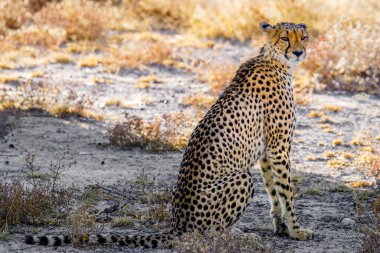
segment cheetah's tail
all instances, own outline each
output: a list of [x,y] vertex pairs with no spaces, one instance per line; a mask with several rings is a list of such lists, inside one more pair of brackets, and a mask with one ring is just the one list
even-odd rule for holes
[[[176,236],[182,235],[182,232],[176,229],[173,229],[165,233],[154,234],[138,235],[130,236],[126,235],[114,234],[100,235],[102,234],[94,235],[90,235],[88,239],[82,241],[83,243],[94,244],[117,244],[121,246],[133,247],[156,248],[168,248],[172,247],[171,242]],[[47,246],[60,246],[66,244],[70,244],[72,240],[69,236],[47,236],[49,235],[41,236],[37,236],[27,235],[25,238],[25,243],[30,244],[37,244]]]

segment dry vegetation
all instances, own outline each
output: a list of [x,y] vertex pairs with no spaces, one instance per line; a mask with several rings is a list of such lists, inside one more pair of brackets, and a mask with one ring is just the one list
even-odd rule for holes
[[183,148],[187,145],[187,141],[189,132],[187,129],[192,122],[189,117],[182,113],[173,113],[159,116],[151,123],[146,123],[142,118],[135,116],[125,115],[125,122],[116,125],[110,132],[110,143],[123,147],[139,147],[149,151],[158,152],[166,150],[178,150]]
[[37,224],[56,225],[62,223],[62,221],[68,214],[68,210],[72,195],[72,190],[63,187],[60,181],[60,175],[71,165],[65,160],[70,150],[69,147],[61,153],[56,153],[56,160],[52,161],[47,173],[41,173],[38,168],[34,165],[35,155],[29,152],[25,157],[25,170],[27,181],[25,182],[17,178],[7,181],[0,182],[0,230],[6,230],[11,226],[19,224]]
[[187,253],[195,252],[206,253],[232,253],[265,252],[270,252],[268,248],[264,245],[260,238],[254,234],[242,234],[232,235],[227,231],[221,230],[223,231],[212,231],[207,234],[202,234],[198,232],[189,233],[182,236],[178,238],[174,241],[174,247],[173,247],[176,252]]
[[[256,45],[263,41],[257,42],[259,32],[256,24],[263,20],[269,20],[273,23],[284,20],[307,23],[313,36],[309,51],[309,55],[303,66],[304,70],[301,75],[302,85],[317,90],[325,89],[344,90],[379,94],[379,52],[379,17],[375,15],[367,15],[363,13],[375,13],[380,7],[377,1],[354,1],[348,5],[343,1],[275,1],[266,2],[242,0],[238,1],[202,0],[180,2],[171,0],[153,1],[149,0],[100,1],[82,0],[78,1],[70,0],[57,1],[41,0],[26,1],[18,0],[14,1],[6,0],[1,3],[0,22],[0,34],[3,38],[0,44],[4,49],[0,66],[5,69],[21,66],[31,66],[41,63],[36,60],[47,54],[41,48],[53,48],[59,51],[66,50],[85,54],[99,50],[103,53],[90,59],[85,57],[78,62],[78,66],[95,66],[101,63],[110,71],[117,72],[122,68],[140,68],[145,65],[156,64],[176,64],[177,59],[173,53],[173,45],[155,36],[122,36],[131,32],[167,29],[186,34],[212,38],[220,37],[244,41],[252,39]],[[223,64],[206,69],[209,74],[201,73],[201,79],[209,83],[213,92],[218,92],[225,87],[235,71],[237,66]],[[55,56],[56,61],[66,63],[74,60],[71,56],[62,54]],[[111,30],[121,32],[121,35],[109,35]],[[300,97],[299,104],[307,104],[307,100]],[[32,48],[33,54],[29,55]]]

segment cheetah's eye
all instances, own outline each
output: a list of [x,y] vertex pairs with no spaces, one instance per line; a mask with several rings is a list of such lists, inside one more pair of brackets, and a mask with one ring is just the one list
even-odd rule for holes
[[280,36],[281,40],[285,41],[289,41],[289,38],[287,37],[281,37]]
[[304,41],[308,39],[308,36],[305,36],[301,37],[301,40]]

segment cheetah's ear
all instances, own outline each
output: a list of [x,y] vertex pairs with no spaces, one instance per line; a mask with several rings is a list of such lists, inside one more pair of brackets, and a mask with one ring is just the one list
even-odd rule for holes
[[260,30],[264,32],[268,32],[270,30],[274,28],[269,24],[266,22],[261,22],[259,25]]
[[298,26],[298,27],[306,30],[307,29],[307,25],[303,23],[300,23],[296,25]]

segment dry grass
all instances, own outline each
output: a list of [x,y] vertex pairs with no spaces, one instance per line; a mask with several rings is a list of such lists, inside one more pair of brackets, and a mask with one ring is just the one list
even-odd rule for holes
[[0,184],[0,227],[4,227],[19,224],[48,224],[55,216],[59,215],[58,209],[67,204],[68,198],[67,200],[68,194],[63,190],[54,191],[46,184],[37,185],[30,188],[29,186],[17,179],[15,179],[10,182],[4,182]]
[[63,187],[60,182],[60,176],[70,165],[65,160],[70,150],[68,148],[61,153],[57,153],[54,161],[50,163],[49,173],[41,173],[34,163],[35,155],[30,153],[25,156],[25,172],[28,180],[24,182],[19,179],[15,178],[11,180],[0,183],[0,229],[8,229],[8,226],[20,224],[57,224],[57,218],[63,218],[68,214],[63,210],[67,209],[72,192],[68,189]]
[[360,188],[367,187],[371,186],[372,184],[371,182],[363,181],[357,181],[349,183],[350,187],[356,188]]
[[371,175],[379,179],[380,179],[380,156],[379,152],[363,152],[358,156],[356,161],[360,168],[363,168],[366,173],[366,174]]
[[309,118],[319,118],[325,116],[326,116],[323,112],[317,111],[315,110],[310,111],[307,115]]
[[134,222],[128,217],[117,217],[113,219],[111,223],[111,227],[115,228],[116,227],[123,227],[130,228],[134,226]]
[[72,213],[68,217],[66,221],[69,231],[69,237],[72,238],[74,245],[80,245],[89,241],[89,236],[93,234],[97,234],[96,217],[92,210],[92,205],[88,203],[84,203]]
[[52,53],[54,54],[50,57],[52,57],[52,61],[55,63],[67,64],[72,62],[73,60],[71,56],[72,55],[70,55],[66,53],[58,52],[56,53]]
[[212,93],[214,94],[218,94],[222,91],[229,85],[237,70],[237,65],[230,63],[224,63],[222,64],[206,64],[201,66],[198,71],[198,78],[202,81],[209,85]]
[[343,108],[342,106],[330,105],[325,105],[323,108],[324,110],[332,112],[340,112]]
[[106,13],[103,7],[95,2],[79,0],[78,1],[68,0],[57,3],[48,5],[35,15],[34,19],[37,24],[46,25],[63,29],[66,41],[93,40],[97,39],[102,36],[104,31],[106,22],[105,18],[107,18]]
[[[307,24],[315,40],[311,43],[308,56],[303,66],[307,70],[301,71],[294,85],[311,89],[332,89],[378,93],[379,73],[379,37],[379,16],[374,14],[380,7],[376,1],[370,0],[364,5],[362,1],[354,0],[348,5],[342,1],[271,0],[264,3],[257,0],[241,0],[237,1],[205,0],[186,1],[162,0],[157,1],[149,0],[99,1],[81,0],[65,0],[59,1],[37,0],[24,1],[20,0],[5,0],[0,3],[0,33],[5,39],[0,42],[2,48],[6,49],[2,55],[7,55],[11,51],[20,51],[25,47],[57,49],[72,52],[93,54],[95,50],[104,50],[104,60],[85,62],[79,66],[95,66],[101,62],[112,72],[117,72],[122,68],[143,68],[147,65],[158,64],[180,68],[188,68],[173,55],[173,46],[165,41],[165,36],[153,36],[150,32],[154,30],[168,29],[192,36],[208,37],[212,38],[221,37],[245,41],[253,38],[255,44],[262,44],[262,39],[258,42],[257,38],[262,37],[258,29],[258,22],[265,20],[275,23],[281,21],[303,22]],[[224,63],[219,66],[211,66],[205,73],[201,73],[201,79],[208,83],[214,93],[220,92],[228,83],[237,68]],[[2,56],[0,68],[9,69],[19,66],[18,61],[12,61]],[[299,92],[296,96],[296,104],[305,106],[310,102],[307,93]],[[72,62],[68,57],[58,57],[54,62],[63,63]],[[27,66],[40,65],[31,58]],[[19,61],[26,61],[25,52],[20,54]],[[122,34],[108,34],[112,30],[122,31]],[[136,36],[130,36],[126,31],[137,31]],[[216,42],[208,41],[205,46],[213,46]],[[64,44],[66,48],[58,48]]]
[[347,167],[351,165],[351,163],[349,163],[340,159],[332,159],[327,162],[328,166],[329,166],[334,169],[341,169]]
[[138,42],[131,42],[120,47],[115,45],[111,46],[107,49],[107,55],[102,62],[110,71],[115,72],[119,72],[121,68],[143,68],[148,65],[159,64],[164,65],[166,60],[174,59],[173,49],[166,43],[159,41],[140,41]]
[[113,106],[120,107],[124,107],[124,104],[122,100],[118,99],[109,99],[111,100],[107,100],[105,103],[105,106]]
[[130,116],[126,113],[126,118],[124,123],[117,124],[110,132],[110,142],[114,145],[125,147],[139,147],[149,151],[158,152],[166,150],[178,150],[184,148],[187,144],[187,140],[189,136],[189,131],[183,131],[189,126],[190,118],[182,113],[174,113],[168,114],[156,118],[153,123],[146,123],[142,118],[135,116]]
[[175,252],[186,253],[198,252],[201,253],[237,253],[260,252],[269,252],[269,250],[264,244],[259,236],[252,234],[232,235],[226,231],[213,231],[203,234],[198,232],[188,233],[180,237],[175,239],[173,247]]
[[141,89],[145,89],[149,88],[155,83],[163,83],[163,81],[155,76],[153,75],[147,75],[149,76],[144,76],[140,78],[139,77],[138,83],[134,86]]
[[103,58],[100,57],[96,55],[89,55],[85,57],[78,61],[77,65],[80,67],[89,67],[89,68],[98,66],[98,64],[102,62]]
[[208,109],[215,103],[216,99],[215,97],[205,97],[204,95],[200,94],[195,94],[197,95],[192,95],[184,97],[182,101],[182,104],[189,106],[193,106],[199,109]]
[[357,92],[365,92],[379,94],[380,90],[378,86],[380,79],[380,72],[379,67],[380,61],[380,57],[377,53],[380,49],[380,29],[378,24],[366,24],[356,23],[347,25],[340,23],[336,23],[329,32],[319,37],[315,42],[310,45],[309,54],[303,66],[313,73],[318,73],[317,82],[324,85],[316,85],[322,88],[337,90],[345,90]]
[[344,143],[342,139],[336,139],[332,141],[332,144],[335,146],[340,146],[344,144],[342,143]]
[[18,82],[19,78],[14,76],[8,75],[0,75],[0,83],[14,83]]

